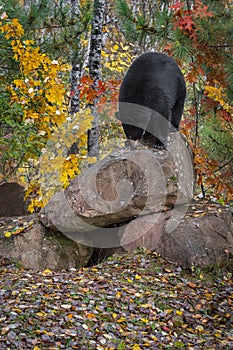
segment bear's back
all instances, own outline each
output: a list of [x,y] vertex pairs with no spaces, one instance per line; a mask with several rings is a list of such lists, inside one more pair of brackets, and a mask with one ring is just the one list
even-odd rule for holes
[[165,54],[154,52],[149,52],[143,54],[134,61],[127,72],[121,86],[119,96],[119,102],[126,102],[146,105],[145,104],[145,100],[152,94],[154,98],[154,95],[167,92],[169,93],[168,87],[173,90],[177,90],[178,85],[181,89],[185,89],[185,84],[182,73],[174,60]]

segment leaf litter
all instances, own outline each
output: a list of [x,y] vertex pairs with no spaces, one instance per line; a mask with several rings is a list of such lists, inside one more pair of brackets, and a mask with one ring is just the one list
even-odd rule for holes
[[233,289],[232,274],[224,266],[222,271],[189,273],[178,266],[170,264],[155,253],[147,251],[138,251],[133,254],[122,256],[114,256],[98,265],[86,268],[55,272],[48,269],[37,272],[25,269],[4,259],[0,260],[0,338],[1,350],[26,349],[40,350],[73,349],[92,350],[131,349],[135,350],[146,349],[186,349],[190,350],[207,349],[233,349]]

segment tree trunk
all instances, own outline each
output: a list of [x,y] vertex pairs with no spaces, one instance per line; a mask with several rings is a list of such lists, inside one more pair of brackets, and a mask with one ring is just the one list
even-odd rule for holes
[[[78,87],[79,84],[82,71],[82,60],[80,57],[79,51],[81,51],[80,38],[78,37],[77,36],[76,41],[77,41],[75,46],[76,48],[71,47],[72,66],[70,78],[70,98],[71,96],[70,105],[70,115],[73,120],[75,117],[75,112],[76,114],[79,110],[79,103],[80,95]],[[80,16],[79,5],[79,1],[75,0],[71,0],[70,2],[71,10],[71,14],[72,18],[73,18],[78,15]],[[77,154],[79,153],[78,142],[76,142],[71,145],[69,152],[69,154]]]
[[[79,91],[78,87],[81,74],[81,70],[80,63],[78,57],[78,53],[76,49],[76,53],[73,48],[74,47],[71,48],[72,60],[71,81],[71,97],[70,112],[71,116],[79,110]],[[71,0],[71,16],[74,17],[75,15],[79,15],[79,11],[78,2],[77,0]],[[81,46],[77,42],[77,46]],[[78,40],[79,42],[79,38],[77,38]]]
[[[102,28],[103,24],[104,10],[105,0],[94,0],[94,5],[91,36],[90,42],[89,63],[89,72],[90,76],[94,81],[94,86],[100,78],[100,66],[101,58],[102,36]],[[99,132],[99,124],[98,115],[95,107],[95,103],[91,106],[93,117],[94,115],[94,120],[92,124],[92,128],[88,134],[88,152],[90,156],[98,156],[99,150],[99,144],[98,140]]]

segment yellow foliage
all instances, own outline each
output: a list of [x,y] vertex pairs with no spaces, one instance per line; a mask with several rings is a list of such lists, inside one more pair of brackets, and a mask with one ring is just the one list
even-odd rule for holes
[[[72,179],[80,173],[81,162],[85,159],[87,159],[87,138],[86,134],[91,125],[93,119],[90,108],[83,111],[79,111],[73,119],[69,118],[64,122],[51,134],[39,160],[39,174],[36,181],[26,193],[26,198],[36,192],[36,198],[32,200],[28,210],[32,211],[36,208],[41,208],[45,206],[50,198],[58,191],[65,188],[70,184],[70,180]],[[67,156],[67,153],[73,143],[77,143],[79,150],[79,154],[71,154]]]
[[208,85],[206,86],[205,87],[205,92],[207,95],[209,97],[215,101],[219,102],[219,103],[225,111],[230,112],[228,113],[233,113],[233,107],[229,105],[226,101],[226,95],[224,92],[222,87],[217,87]]
[[105,45],[104,50],[101,51],[102,59],[104,66],[112,72],[124,73],[127,68],[129,67],[132,62],[133,57],[129,49],[129,46],[124,46],[121,41],[113,46],[112,45],[112,44],[108,45],[108,44]]
[[[41,137],[42,154],[36,166],[39,168],[39,173],[30,184],[25,195],[25,198],[31,197],[28,210],[32,212],[45,206],[53,195],[57,191],[68,186],[71,179],[75,177],[80,171],[80,164],[83,159],[87,158],[87,130],[91,127],[93,118],[91,114],[91,110],[87,109],[79,113],[71,120],[68,117],[68,107],[65,100],[66,92],[65,85],[61,79],[61,72],[66,72],[70,67],[62,65],[56,60],[52,60],[45,54],[41,52],[39,47],[35,47],[33,40],[24,40],[24,29],[17,19],[9,20],[6,15],[0,23],[0,30],[10,42],[14,59],[19,65],[21,76],[16,79],[7,86],[10,93],[12,102],[21,106],[23,113],[23,122],[26,124],[33,124],[38,132],[38,137]],[[73,143],[77,143],[80,151],[78,155],[71,154],[67,158],[67,152]],[[24,157],[33,159],[33,155],[29,154]],[[32,144],[35,136],[29,138]]]
[[19,104],[23,105],[24,119],[27,123],[30,121],[36,124],[39,130],[44,130],[48,137],[51,133],[51,127],[56,127],[66,119],[67,115],[66,110],[64,110],[65,99],[65,86],[58,77],[60,72],[65,70],[67,68],[62,66],[56,61],[52,61],[43,53],[41,53],[39,47],[33,47],[33,40],[23,40],[21,36],[25,33],[17,19],[8,22],[0,28],[4,34],[5,33],[6,38],[11,38],[10,33],[14,33],[13,39],[11,42],[12,50],[14,53],[14,59],[19,62],[20,71],[22,75],[22,79],[15,79],[9,87],[9,90],[12,95],[12,101]]
[[0,24],[0,28],[1,32],[5,34],[6,39],[14,38],[18,37],[22,37],[24,34],[24,30],[22,26],[17,18],[15,18],[11,20],[6,19],[6,22],[8,22],[4,25],[3,26],[1,21]]

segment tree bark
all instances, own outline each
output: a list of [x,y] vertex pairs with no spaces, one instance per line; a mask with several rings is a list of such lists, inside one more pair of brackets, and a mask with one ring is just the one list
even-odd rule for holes
[[[74,52],[73,46],[71,49],[72,59],[72,63],[71,78],[70,76],[71,82],[71,95],[70,114],[72,115],[78,111],[79,109],[79,91],[78,87],[81,74],[81,63],[79,59],[78,58],[78,52]],[[73,17],[79,14],[78,0],[71,0],[71,16]],[[80,46],[78,41],[77,45],[77,49]]]
[[[79,53],[81,51],[80,38],[76,36],[76,45],[73,45],[77,48],[75,50],[73,46],[71,47],[72,67],[70,77],[70,98],[71,96],[70,103],[70,116],[73,120],[75,117],[75,112],[76,114],[79,110],[80,95],[78,86],[79,86],[80,79],[82,72],[82,67],[83,63]],[[71,10],[71,14],[72,18],[77,17],[75,16],[80,16],[79,5],[79,1],[75,0],[71,0],[70,2]],[[76,142],[71,145],[69,152],[69,154],[77,154],[79,153],[78,142]]]
[[[105,0],[94,0],[94,4],[92,26],[91,37],[90,41],[89,64],[89,72],[90,76],[94,81],[94,87],[100,78],[101,49],[102,47],[102,30],[103,24],[104,10]],[[96,100],[91,107],[94,118],[91,129],[88,134],[88,152],[90,156],[98,156],[99,150],[99,144],[98,140],[99,132],[99,120],[97,112],[95,106]]]

